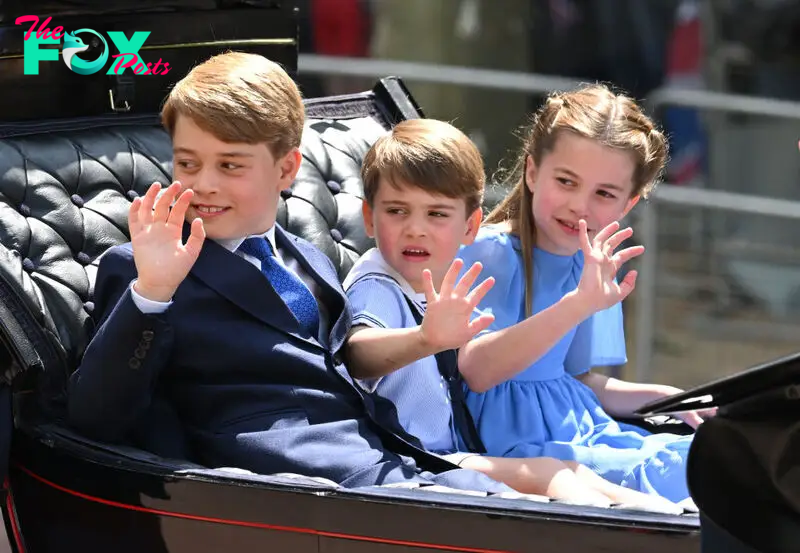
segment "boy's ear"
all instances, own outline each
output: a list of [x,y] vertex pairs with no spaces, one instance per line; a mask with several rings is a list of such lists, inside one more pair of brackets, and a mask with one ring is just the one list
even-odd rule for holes
[[294,148],[280,160],[280,190],[288,189],[294,181],[301,165],[302,161],[302,155],[300,152],[299,148]]
[[469,245],[474,241],[479,230],[482,221],[483,215],[482,209],[479,207],[467,218],[467,227],[465,236],[463,242],[462,240],[463,245]]
[[365,227],[366,233],[369,238],[375,238],[374,234],[373,215],[372,209],[367,201],[363,199],[362,206],[362,214],[363,220]]
[[619,219],[623,219],[633,208],[639,201],[641,196],[638,194],[628,200],[628,201],[622,215]]

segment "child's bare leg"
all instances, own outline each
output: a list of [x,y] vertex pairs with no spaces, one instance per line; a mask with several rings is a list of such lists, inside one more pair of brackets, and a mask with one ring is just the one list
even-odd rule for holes
[[660,496],[650,495],[615,484],[603,478],[585,466],[573,461],[563,461],[575,474],[579,481],[606,496],[616,503],[634,505],[659,507],[664,508],[675,507],[674,503]]
[[560,499],[606,506],[611,505],[611,500],[600,490],[581,481],[574,470],[563,462],[553,458],[504,458],[475,455],[466,458],[460,463],[461,467],[481,472],[492,478],[505,484],[521,493],[537,494]]

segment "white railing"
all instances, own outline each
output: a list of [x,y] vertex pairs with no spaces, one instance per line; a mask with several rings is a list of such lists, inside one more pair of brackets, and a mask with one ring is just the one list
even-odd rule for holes
[[[439,64],[364,58],[352,58],[306,54],[299,54],[298,69],[301,74],[334,75],[374,78],[397,76],[407,81],[447,84],[539,94],[557,90],[567,90],[587,81],[573,78]],[[666,86],[650,92],[646,104],[652,107],[671,106],[691,107],[702,110],[711,110],[785,118],[800,119],[800,102],[688,89]]]
[[[637,288],[636,316],[637,326],[635,378],[644,382],[650,380],[655,334],[655,314],[658,248],[658,209],[660,205],[677,205],[800,220],[800,202],[791,201],[712,190],[661,184],[639,214],[639,235],[650,253],[642,258]],[[301,74],[338,75],[371,78],[396,76],[408,81],[426,82],[541,94],[572,88],[586,81],[571,78],[477,68],[381,59],[350,58],[300,54],[297,67]],[[653,112],[667,106],[692,108],[705,111],[743,114],[784,119],[800,119],[800,102],[666,86],[650,92],[644,104]],[[715,122],[709,121],[710,132],[714,132]]]
[[733,193],[717,190],[709,190],[690,188],[662,183],[657,188],[639,214],[639,226],[638,235],[648,251],[648,255],[642,255],[638,271],[636,310],[635,314],[637,339],[635,346],[636,357],[635,372],[635,380],[646,381],[650,380],[655,334],[656,284],[659,277],[657,268],[658,256],[658,213],[660,205],[684,206],[696,209],[711,209],[742,214],[800,220],[800,202]]
[[583,81],[565,78],[505,71],[436,64],[365,58],[351,58],[305,54],[300,54],[298,60],[298,71],[302,74],[333,75],[373,78],[396,76],[406,81],[411,81],[457,85],[472,87],[534,93],[546,93],[550,91],[572,88]]

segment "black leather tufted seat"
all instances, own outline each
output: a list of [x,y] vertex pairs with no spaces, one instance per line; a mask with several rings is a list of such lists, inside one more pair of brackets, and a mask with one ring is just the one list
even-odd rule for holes
[[[15,359],[4,376],[9,382],[21,372],[35,374],[40,397],[46,396],[50,405],[57,405],[67,376],[74,370],[92,334],[92,294],[98,258],[110,247],[128,240],[127,215],[130,202],[153,182],[170,183],[172,151],[169,137],[153,116],[142,119],[61,122],[61,129],[51,133],[43,130],[52,126],[0,128],[0,322],[0,337]],[[359,173],[360,161],[372,142],[400,119],[421,115],[398,79],[384,79],[373,91],[359,95],[307,101],[308,120],[302,143],[303,164],[293,187],[282,196],[277,221],[288,230],[311,241],[327,254],[344,277],[360,254],[373,244],[365,234],[361,217],[362,188]]]

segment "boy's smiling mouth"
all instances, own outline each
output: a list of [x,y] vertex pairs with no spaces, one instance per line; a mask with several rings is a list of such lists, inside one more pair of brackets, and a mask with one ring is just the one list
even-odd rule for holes
[[225,207],[202,204],[195,204],[192,206],[197,213],[201,218],[208,218],[218,216],[224,213],[230,209],[229,207]]

